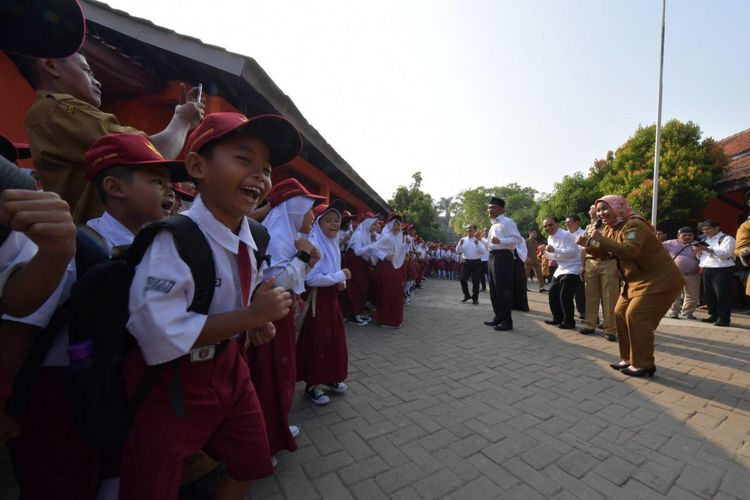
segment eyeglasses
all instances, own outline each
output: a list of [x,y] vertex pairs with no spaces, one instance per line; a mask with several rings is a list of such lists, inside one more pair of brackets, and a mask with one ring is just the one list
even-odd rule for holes
[[544,224],[543,227],[546,228],[550,227],[554,227],[555,224]]

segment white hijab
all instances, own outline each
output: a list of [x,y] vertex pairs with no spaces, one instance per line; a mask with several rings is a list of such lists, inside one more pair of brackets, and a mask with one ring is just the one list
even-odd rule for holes
[[[270,211],[262,223],[268,230],[270,237],[267,253],[270,257],[270,266],[264,270],[264,281],[279,274],[288,266],[297,253],[294,241],[300,237],[299,229],[303,222],[305,216],[313,206],[315,200],[302,196],[296,196],[279,204]],[[304,292],[304,282],[294,284],[292,291],[298,294]]]
[[337,235],[332,238],[326,236],[319,224],[320,220],[327,214],[332,211],[336,213],[341,221],[341,214],[335,208],[329,208],[318,217],[313,224],[311,234],[309,239],[314,246],[320,250],[321,258],[307,274],[306,280],[313,281],[320,275],[326,275],[341,271],[341,252],[338,243],[338,239]]
[[379,256],[382,255],[381,261],[386,255],[393,255],[391,263],[395,269],[401,268],[404,262],[406,254],[406,249],[404,243],[403,233],[393,234],[392,231],[395,219],[387,223],[382,232],[378,241],[372,244],[372,248]]
[[357,243],[363,246],[367,246],[371,243],[370,236],[370,230],[373,224],[378,220],[376,216],[370,218],[364,219],[354,231],[348,243],[347,249],[353,248],[353,244]]

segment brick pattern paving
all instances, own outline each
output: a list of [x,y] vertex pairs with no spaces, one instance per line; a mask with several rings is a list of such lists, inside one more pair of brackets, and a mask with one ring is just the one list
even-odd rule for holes
[[481,294],[479,307],[462,303],[458,282],[430,280],[407,308],[402,330],[347,326],[350,357],[349,393],[333,396],[329,406],[317,407],[298,397],[291,418],[302,429],[297,453],[281,453],[276,475],[253,485],[249,499],[426,499],[445,498],[473,500],[503,498],[535,499],[674,498],[750,499],[750,329],[719,328],[688,320],[664,320],[657,335],[657,377],[652,380],[630,379],[611,370],[607,364],[617,360],[617,346],[598,336],[584,336],[543,324],[548,315],[547,296],[530,291],[531,313],[514,313],[515,331],[498,333],[481,323],[491,318],[488,295]]
[[[276,475],[252,485],[250,499],[468,499],[634,499],[673,498],[750,499],[750,356],[750,321],[739,319],[740,328],[719,328],[687,320],[664,320],[657,335],[657,377],[652,380],[630,379],[611,370],[607,364],[617,359],[617,347],[598,336],[584,336],[543,324],[548,315],[547,297],[530,291],[531,313],[514,313],[515,331],[498,333],[481,323],[491,317],[488,295],[480,294],[480,306],[460,303],[459,283],[430,280],[408,306],[402,330],[347,326],[350,356],[349,393],[332,396],[332,404],[319,408],[298,397],[291,420],[301,427],[298,452],[280,454]],[[4,455],[0,450],[0,499],[12,500],[17,496],[2,487],[10,483]]]

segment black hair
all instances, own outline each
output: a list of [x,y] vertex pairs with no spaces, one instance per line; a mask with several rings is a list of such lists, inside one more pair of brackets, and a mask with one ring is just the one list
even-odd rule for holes
[[559,221],[557,217],[553,216],[547,216],[542,220],[546,220],[548,219],[552,220],[555,224],[559,223]]
[[580,223],[580,217],[576,214],[571,214],[566,217],[566,219],[569,219],[574,221]]
[[[41,59],[33,57],[10,53],[6,53],[16,66],[20,74],[24,77],[34,90],[38,90],[41,82],[41,68],[40,70]],[[85,59],[86,55],[82,48],[75,53],[82,55]]]
[[104,187],[104,179],[107,177],[113,177],[128,183],[132,183],[134,176],[134,170],[131,166],[125,165],[113,165],[106,168],[99,172],[96,177],[94,182],[99,196],[102,202],[106,205],[108,197],[106,190]]

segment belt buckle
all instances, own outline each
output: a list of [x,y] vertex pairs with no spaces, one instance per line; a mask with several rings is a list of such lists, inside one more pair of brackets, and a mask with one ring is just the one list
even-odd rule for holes
[[199,362],[207,361],[213,359],[216,354],[216,346],[207,346],[190,351],[190,362],[194,363]]

